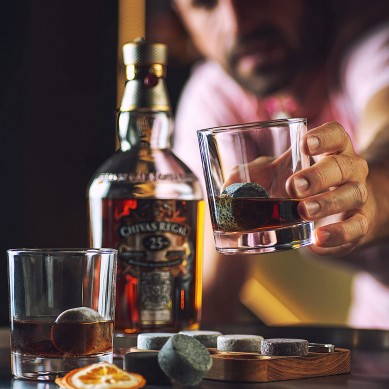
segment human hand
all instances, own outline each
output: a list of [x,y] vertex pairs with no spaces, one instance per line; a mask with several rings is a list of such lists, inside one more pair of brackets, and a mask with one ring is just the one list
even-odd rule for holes
[[[310,130],[303,139],[303,149],[306,154],[315,158],[315,164],[308,168],[300,171],[289,178],[287,182],[287,190],[292,197],[302,199],[298,207],[299,214],[304,219],[315,222],[315,241],[313,245],[309,246],[310,250],[319,255],[345,255],[359,245],[368,232],[373,218],[373,210],[368,199],[368,188],[367,184],[368,166],[366,161],[355,152],[350,139],[343,127],[338,122],[330,122]],[[332,216],[335,221],[328,225],[323,219]]]

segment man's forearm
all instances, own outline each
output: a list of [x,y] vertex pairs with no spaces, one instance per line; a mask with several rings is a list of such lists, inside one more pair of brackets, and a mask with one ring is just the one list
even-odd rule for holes
[[371,244],[389,238],[389,124],[379,131],[371,144],[361,155],[368,161],[369,171],[367,182],[369,190],[369,198],[368,200],[372,214],[372,221],[371,226],[367,235],[363,240],[362,244]]
[[[389,238],[389,171],[385,168],[372,165],[369,168],[369,173],[367,182],[369,190],[369,197],[368,199],[370,212],[372,212],[371,223],[368,234],[366,236],[362,241],[362,245],[369,245]],[[389,147],[388,149],[388,155],[389,153]]]
[[371,218],[371,225],[368,233],[363,240],[364,244],[374,243],[389,238],[389,109],[389,87],[386,87],[371,98],[362,114],[360,119],[358,137],[363,148],[362,157],[368,162],[369,172],[367,179],[367,183],[369,191],[369,208],[373,214]]

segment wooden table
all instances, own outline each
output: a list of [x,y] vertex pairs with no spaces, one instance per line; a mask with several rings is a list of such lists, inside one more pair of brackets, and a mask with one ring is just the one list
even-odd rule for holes
[[[198,388],[207,389],[218,388],[235,389],[296,388],[364,388],[368,389],[389,388],[389,331],[359,330],[344,328],[316,327],[264,327],[259,325],[244,323],[246,324],[222,325],[207,325],[203,328],[218,330],[226,334],[241,333],[262,335],[267,338],[274,337],[284,337],[303,338],[316,343],[332,343],[339,347],[351,349],[351,373],[339,375],[268,383],[232,383],[217,381],[203,380]],[[10,388],[17,389],[44,389],[59,388],[56,384],[52,383],[16,380],[11,377],[10,369],[9,328],[0,328],[0,389]],[[146,388],[167,388],[170,386],[147,385]],[[180,388],[176,384],[173,388]]]

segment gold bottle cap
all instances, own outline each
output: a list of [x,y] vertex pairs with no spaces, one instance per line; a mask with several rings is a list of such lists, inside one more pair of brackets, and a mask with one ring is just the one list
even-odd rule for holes
[[126,67],[126,77],[127,81],[134,81],[126,83],[126,86],[120,110],[123,111],[132,111],[136,109],[145,109],[160,111],[170,111],[170,104],[167,89],[163,80],[166,75],[167,53],[167,47],[165,44],[153,43],[149,43],[143,38],[138,38],[128,43],[123,46],[123,56]]
[[146,65],[157,64],[166,65],[167,61],[167,47],[165,44],[155,43],[149,43],[143,38],[137,38],[132,42],[126,43],[123,47],[123,57],[125,65],[138,65],[142,66]]

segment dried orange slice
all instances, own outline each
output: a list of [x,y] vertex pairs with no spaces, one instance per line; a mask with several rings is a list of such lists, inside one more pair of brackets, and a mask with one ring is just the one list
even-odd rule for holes
[[63,388],[70,389],[133,389],[142,388],[146,383],[144,377],[138,374],[125,371],[110,363],[103,362],[94,364],[77,369],[71,371],[61,378],[57,378],[55,382]]

